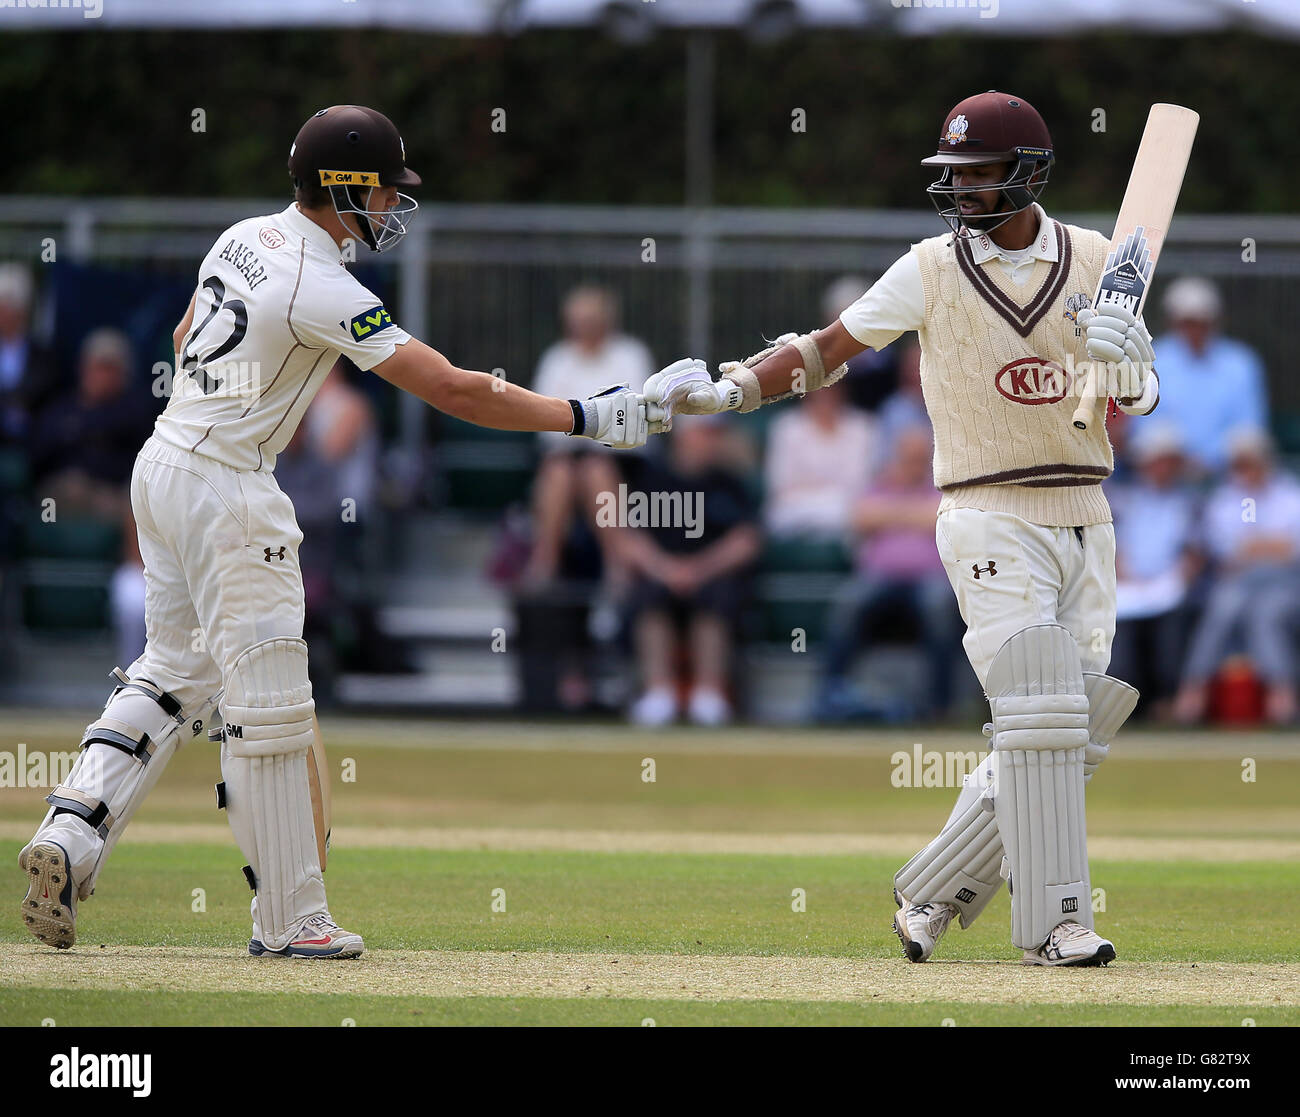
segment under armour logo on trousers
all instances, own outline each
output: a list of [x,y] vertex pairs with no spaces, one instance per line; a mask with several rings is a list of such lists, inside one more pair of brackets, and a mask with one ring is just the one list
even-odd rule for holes
[[987,567],[982,567],[977,563],[972,564],[973,574],[977,581],[982,572],[994,577],[997,573],[995,560],[988,560]]
[[276,551],[269,547],[264,548],[265,557],[265,561],[269,563],[273,557],[281,561],[285,560],[286,546],[282,546]]

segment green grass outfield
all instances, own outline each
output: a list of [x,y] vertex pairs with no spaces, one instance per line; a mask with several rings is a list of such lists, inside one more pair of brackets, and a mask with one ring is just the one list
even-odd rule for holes
[[[40,817],[44,788],[0,788],[0,866],[9,865],[13,902],[0,927],[0,1024],[433,1024],[1039,1024],[1300,1024],[1300,742],[1295,735],[1124,734],[1088,792],[1097,928],[1115,941],[1120,958],[1105,971],[1023,968],[1008,940],[1009,907],[1004,892],[969,932],[950,931],[932,964],[906,964],[890,929],[892,873],[946,818],[954,792],[946,787],[897,787],[898,751],[978,750],[979,735],[929,731],[830,733],[767,730],[627,732],[620,727],[327,719],[323,725],[334,775],[335,841],[326,878],[334,915],[366,937],[367,955],[357,962],[299,963],[247,957],[249,894],[239,870],[243,861],[213,800],[216,748],[197,738],[177,756],[80,912],[78,946],[56,954],[29,939],[17,914],[23,883],[13,858]],[[12,712],[0,716],[0,752],[73,749],[81,724]]]

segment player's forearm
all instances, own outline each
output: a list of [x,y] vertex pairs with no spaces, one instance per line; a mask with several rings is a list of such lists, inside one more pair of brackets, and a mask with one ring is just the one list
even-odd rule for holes
[[795,370],[803,366],[802,357],[792,345],[786,345],[751,369],[760,385],[761,394],[764,398],[788,393],[793,390],[793,382]]
[[[763,397],[783,395],[795,389],[794,379],[796,371],[804,366],[803,358],[794,345],[786,345],[751,369],[759,382]],[[829,326],[812,334],[825,369],[834,369],[868,348],[849,333],[840,322],[836,321]]]
[[503,430],[522,431],[548,431],[568,433],[573,429],[573,412],[568,401],[538,394],[485,373],[456,369],[457,376],[448,380],[429,402],[443,412],[476,425]]
[[414,338],[396,347],[394,354],[373,368],[378,375],[446,414],[477,425],[505,430],[570,432],[573,428],[573,412],[567,401],[539,395],[492,375],[458,368],[437,351]]

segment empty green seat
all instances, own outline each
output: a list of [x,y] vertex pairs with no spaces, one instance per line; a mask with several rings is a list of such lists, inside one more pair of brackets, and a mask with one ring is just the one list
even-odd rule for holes
[[100,584],[63,584],[54,582],[30,581],[23,588],[22,601],[23,623],[27,628],[66,631],[87,631],[102,630],[109,626],[109,601],[107,579]]
[[0,493],[19,493],[25,490],[28,480],[28,472],[26,456],[21,450],[10,447],[0,448]]
[[839,540],[826,540],[784,537],[766,539],[762,560],[762,568],[766,571],[787,573],[847,573],[851,568],[850,556],[844,546]]
[[61,515],[49,523],[39,519],[39,508],[33,508],[26,518],[23,532],[24,560],[22,572],[22,622],[29,628],[68,631],[102,630],[109,625],[109,584],[122,552],[122,530],[119,524],[81,516]]

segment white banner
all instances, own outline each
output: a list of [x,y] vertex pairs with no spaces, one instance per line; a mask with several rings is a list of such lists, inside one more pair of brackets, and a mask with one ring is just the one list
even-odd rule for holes
[[1066,35],[1105,29],[1145,32],[1187,33],[1246,29],[1260,33],[1300,36],[1299,0],[784,0],[560,0],[0,0],[0,30],[98,26],[108,28],[258,29],[320,27],[369,27],[454,34],[517,33],[537,28],[600,27],[621,38],[636,41],[664,28],[741,28],[756,37],[771,38],[807,27],[856,28],[879,35],[925,36],[939,34]]

